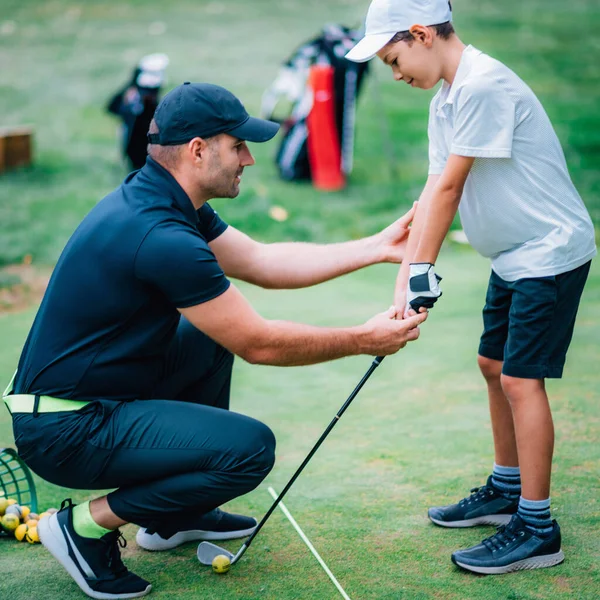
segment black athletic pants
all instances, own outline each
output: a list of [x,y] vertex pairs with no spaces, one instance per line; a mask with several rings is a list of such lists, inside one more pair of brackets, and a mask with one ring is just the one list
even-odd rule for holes
[[76,411],[39,414],[14,413],[13,424],[16,444],[20,455],[34,472],[51,483],[77,489],[96,489],[119,488],[107,495],[110,507],[121,519],[146,527],[155,527],[165,518],[171,525],[178,519],[189,519],[192,514],[201,515],[230,500],[254,489],[268,474],[274,463],[275,439],[270,429],[260,421],[228,411],[233,355],[201,333],[182,318],[177,335],[169,351],[164,380],[153,395],[156,399],[121,402],[106,400],[95,401]]

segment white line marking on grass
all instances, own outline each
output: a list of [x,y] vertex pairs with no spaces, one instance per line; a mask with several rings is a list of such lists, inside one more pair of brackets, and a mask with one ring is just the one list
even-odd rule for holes
[[[311,552],[315,557],[331,580],[337,588],[340,593],[345,600],[350,600],[350,599],[335,577],[302,530],[294,519],[289,511],[281,501],[278,505],[284,514],[296,530]],[[272,487],[268,487],[268,490],[275,501],[279,497]]]

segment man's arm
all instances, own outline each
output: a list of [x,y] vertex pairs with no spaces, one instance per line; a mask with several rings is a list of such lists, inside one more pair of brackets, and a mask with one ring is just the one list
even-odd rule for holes
[[284,321],[266,320],[257,313],[235,286],[231,285],[224,293],[207,302],[179,310],[192,324],[221,345],[250,363],[286,366],[314,364],[352,355],[366,354],[371,355],[386,355],[395,353],[409,341],[417,339],[419,335],[418,325],[426,318],[426,314],[421,314],[405,320],[395,320],[397,310],[393,308],[372,318],[363,325],[345,328],[325,328]]
[[411,210],[378,234],[358,240],[341,243],[322,245],[306,243],[284,243],[264,244],[254,241],[248,236],[230,226],[226,231],[209,244],[217,259],[227,276],[243,280],[265,288],[276,289],[291,289],[311,286],[376,263],[385,262],[402,262],[410,225],[414,212],[414,206]]

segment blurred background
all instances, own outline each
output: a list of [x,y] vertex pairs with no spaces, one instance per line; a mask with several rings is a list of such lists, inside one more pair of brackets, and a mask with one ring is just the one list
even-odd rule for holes
[[[569,560],[558,568],[497,579],[463,577],[449,565],[449,552],[481,541],[481,531],[441,532],[427,523],[425,507],[464,495],[471,483],[484,482],[492,461],[485,388],[474,362],[489,264],[466,246],[449,242],[439,261],[444,278],[444,296],[417,344],[384,363],[290,495],[287,504],[352,597],[377,599],[596,599],[600,597],[600,491],[597,474],[600,467],[598,393],[600,386],[600,272],[596,260],[583,298],[564,382],[548,382],[558,431],[553,507],[566,533],[563,544]],[[0,5],[0,128],[31,128],[32,165],[0,172],[0,380],[9,382],[47,278],[69,236],[90,209],[125,178],[129,166],[122,153],[120,119],[106,110],[111,98],[130,83],[141,58],[161,52],[168,56],[161,93],[187,80],[220,84],[238,95],[251,114],[259,114],[263,95],[293,52],[332,23],[354,28],[362,26],[369,0],[123,0],[117,1],[3,0]],[[343,190],[323,192],[309,183],[281,180],[275,161],[282,134],[270,143],[251,145],[258,164],[245,172],[239,198],[211,202],[225,220],[259,240],[339,241],[375,233],[400,215],[418,198],[427,174],[427,108],[434,91],[415,90],[393,81],[390,69],[375,60],[371,65],[357,102],[353,169]],[[453,0],[455,28],[462,40],[504,62],[530,85],[547,110],[564,148],[571,175],[598,228],[600,224],[600,7],[599,0]],[[127,549],[128,566],[154,582],[156,598],[305,598],[329,600],[335,592],[287,524],[275,515],[245,563],[223,580],[198,569],[189,546],[165,557]],[[278,436],[278,462],[267,483],[281,489],[369,364],[365,356],[299,369],[256,368],[237,360],[234,381],[234,408],[267,422]],[[263,315],[326,325],[357,324],[389,305],[397,266],[379,265],[310,290],[270,292],[240,286]],[[28,600],[79,598],[79,593],[43,550],[0,540],[0,597]],[[42,507],[56,506],[69,494],[77,501],[92,497],[88,491],[62,490],[35,478]],[[260,489],[234,502],[233,511],[263,515],[272,499]],[[9,414],[0,408],[0,447],[13,445]],[[414,381],[417,370],[426,369],[427,376]],[[131,527],[124,532],[131,542],[135,530]]]
[[[367,0],[226,0],[177,0],[167,3],[151,0],[73,2],[69,1],[3,0],[0,15],[0,126],[32,125],[34,147],[33,166],[0,174],[0,266],[31,261],[40,265],[52,265],[78,222],[102,196],[120,183],[127,171],[120,155],[117,120],[105,110],[109,98],[131,78],[132,70],[145,54],[166,53],[170,59],[163,87],[164,92],[186,80],[218,83],[236,92],[251,113],[258,114],[262,95],[276,77],[280,66],[298,46],[317,35],[327,23],[361,27],[368,4]],[[310,184],[290,184],[279,179],[273,159],[280,140],[252,147],[258,164],[245,175],[240,197],[234,201],[214,201],[215,207],[234,225],[263,240],[339,240],[371,233],[388,223],[418,196],[427,172],[427,105],[434,91],[413,90],[392,80],[391,71],[374,60],[357,105],[354,169],[345,190],[335,193],[316,193]],[[600,22],[600,5],[594,0],[502,0],[455,0],[453,21],[461,38],[506,63],[532,87],[547,110],[564,147],[571,174],[596,223],[600,223],[600,38],[596,35]],[[289,213],[285,223],[269,217],[269,207],[281,206]]]

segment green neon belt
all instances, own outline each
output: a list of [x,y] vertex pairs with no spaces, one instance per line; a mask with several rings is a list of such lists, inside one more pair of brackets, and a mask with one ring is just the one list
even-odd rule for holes
[[[87,401],[80,401],[55,398],[48,396],[39,396],[38,413],[72,411],[77,410],[90,403]],[[19,395],[9,395],[4,397],[4,401],[11,413],[34,413],[35,395],[23,394]]]

